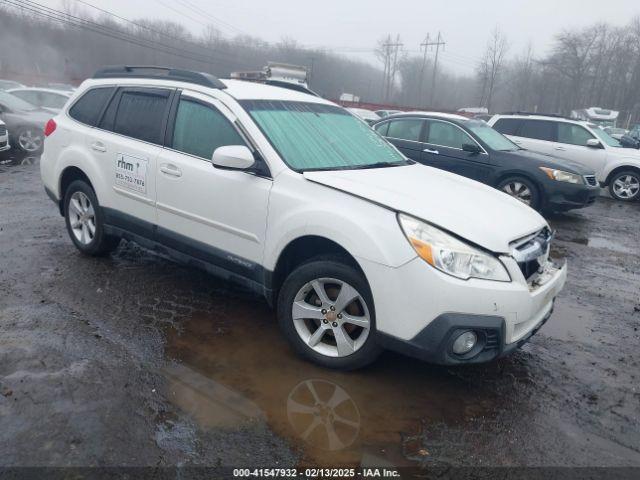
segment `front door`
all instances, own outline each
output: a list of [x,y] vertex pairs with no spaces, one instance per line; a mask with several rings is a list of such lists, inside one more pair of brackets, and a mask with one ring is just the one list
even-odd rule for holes
[[463,129],[452,123],[439,120],[429,120],[427,124],[425,148],[422,153],[423,163],[482,182],[486,183],[493,167],[489,164],[489,156],[485,153],[476,153],[463,150],[465,144],[473,145],[481,148],[474,139],[469,136]]
[[235,118],[218,100],[203,94],[183,91],[171,116],[167,132],[167,144],[157,160],[157,195],[158,237],[161,242],[174,249],[216,265],[226,271],[260,282],[262,272],[260,267],[264,245],[269,194],[272,184],[271,180],[241,171],[227,170],[214,167],[211,161],[212,155],[216,148],[227,145],[246,145],[245,141],[234,125]]

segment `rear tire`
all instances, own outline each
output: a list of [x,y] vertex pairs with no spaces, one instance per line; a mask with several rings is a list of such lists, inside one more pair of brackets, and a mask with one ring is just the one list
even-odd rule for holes
[[541,206],[541,197],[540,192],[536,184],[531,180],[522,176],[512,176],[502,180],[497,187],[500,190],[536,210],[540,210]]
[[279,324],[285,336],[296,352],[304,358],[326,368],[346,370],[358,369],[374,361],[382,351],[375,341],[375,314],[372,296],[367,282],[361,272],[346,263],[338,256],[316,258],[296,268],[286,279],[279,293],[277,311]]
[[108,235],[104,231],[104,216],[92,187],[83,180],[75,180],[70,184],[65,193],[64,200],[64,215],[68,233],[76,248],[84,254],[92,256],[101,256],[113,251],[119,244],[120,238]]
[[608,186],[611,196],[615,199],[621,201],[629,202],[637,200],[640,198],[640,172],[633,170],[626,170],[616,173],[611,179]]

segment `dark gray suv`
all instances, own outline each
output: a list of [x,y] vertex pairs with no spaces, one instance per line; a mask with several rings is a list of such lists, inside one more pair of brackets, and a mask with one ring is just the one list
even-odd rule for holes
[[6,125],[10,135],[9,140],[11,145],[22,153],[29,155],[36,155],[40,153],[43,147],[44,135],[44,127],[46,123],[51,117],[51,113],[46,112],[23,100],[7,92],[0,91],[0,118]]

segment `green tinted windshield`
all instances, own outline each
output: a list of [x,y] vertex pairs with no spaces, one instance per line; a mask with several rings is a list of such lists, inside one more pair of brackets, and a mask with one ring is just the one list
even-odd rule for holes
[[622,144],[616,139],[610,136],[609,134],[599,127],[595,126],[592,126],[592,130],[600,139],[602,141],[607,145],[611,147],[618,147],[622,148]]
[[408,164],[407,160],[385,140],[365,123],[338,106],[299,102],[260,100],[245,100],[242,104],[289,167],[297,171],[312,170],[349,169],[355,168],[380,167]]
[[474,120],[465,121],[465,126],[492,150],[503,151],[511,151],[520,150],[518,146],[506,137],[482,121]]

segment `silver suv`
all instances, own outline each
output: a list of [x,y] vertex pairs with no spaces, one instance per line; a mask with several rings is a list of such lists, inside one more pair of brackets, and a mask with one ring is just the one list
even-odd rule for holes
[[526,149],[579,163],[596,172],[596,176],[601,186],[607,186],[613,198],[623,201],[632,201],[640,198],[640,151],[626,148],[597,125],[554,115],[528,114],[520,113],[516,114],[499,114],[492,117],[488,122],[494,129],[507,136],[517,144]]

